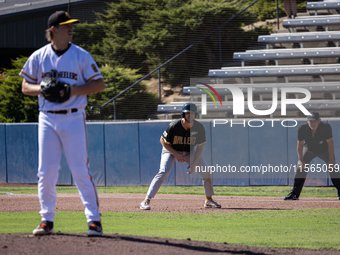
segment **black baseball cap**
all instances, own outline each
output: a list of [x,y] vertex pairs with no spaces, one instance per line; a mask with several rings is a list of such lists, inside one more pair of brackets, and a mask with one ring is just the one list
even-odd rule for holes
[[74,23],[78,23],[81,21],[77,19],[71,19],[70,15],[67,12],[63,11],[57,11],[50,16],[48,20],[48,28],[51,28],[52,26],[69,24]]
[[307,118],[307,120],[313,120],[317,121],[321,118],[320,117],[318,112],[311,112],[311,116],[310,114]]

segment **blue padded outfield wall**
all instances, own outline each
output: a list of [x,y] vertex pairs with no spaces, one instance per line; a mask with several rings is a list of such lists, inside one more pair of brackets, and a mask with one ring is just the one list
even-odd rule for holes
[[[213,173],[214,185],[244,186],[255,185],[293,185],[294,167],[297,162],[297,155],[296,150],[298,125],[304,121],[299,119],[297,127],[283,127],[280,121],[275,121],[273,128],[272,122],[264,121],[263,127],[250,127],[247,122],[231,126],[230,123],[214,125],[213,121],[201,120],[206,130],[207,143],[204,147],[203,155],[210,167],[238,170],[242,167],[272,167],[284,167],[290,170],[269,173],[255,172],[227,172]],[[88,150],[91,171],[97,186],[122,186],[149,185],[159,168],[162,145],[159,142],[160,136],[171,121],[146,121],[144,122],[87,122],[88,142]],[[0,124],[0,182],[15,183],[37,183],[38,151],[38,123],[12,123],[10,124]],[[190,175],[186,174],[187,170],[187,164],[176,162],[164,185],[202,185],[202,180],[197,173]],[[320,171],[308,174],[305,186],[331,186],[332,183],[327,172]],[[58,185],[74,185],[72,178],[65,156],[63,154],[60,166]],[[340,162],[340,136],[337,131],[340,127],[340,120],[328,120],[332,127],[336,161]],[[312,164],[325,164],[321,159],[313,159]],[[252,126],[259,126],[260,122],[253,121]]]

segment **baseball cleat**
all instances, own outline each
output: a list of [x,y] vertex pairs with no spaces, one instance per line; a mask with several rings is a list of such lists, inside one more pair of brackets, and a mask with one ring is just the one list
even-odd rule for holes
[[205,201],[204,207],[207,208],[221,208],[221,205],[216,202],[212,199],[208,199],[210,200]]
[[53,233],[53,222],[47,221],[42,221],[39,226],[36,226],[38,227],[34,229],[32,233],[35,235],[48,235]]
[[299,198],[295,195],[297,194],[291,193],[290,193],[283,199],[286,200],[299,200]]
[[88,234],[86,235],[90,237],[97,236],[101,236],[103,234],[103,230],[101,224],[101,222],[99,221],[92,221],[88,223],[89,227],[89,229],[88,229],[86,234]]
[[143,200],[145,201],[141,202],[140,207],[140,209],[145,210],[150,210],[151,209],[149,203],[151,202],[148,200]]

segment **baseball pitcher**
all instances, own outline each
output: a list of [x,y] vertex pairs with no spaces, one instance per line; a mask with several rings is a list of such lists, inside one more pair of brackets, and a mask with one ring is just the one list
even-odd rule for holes
[[39,226],[33,230],[33,235],[44,235],[53,233],[55,212],[54,211],[57,197],[56,188],[61,157],[63,148],[73,178],[85,207],[85,213],[89,227],[87,232],[88,236],[102,235],[102,230],[98,199],[96,187],[89,168],[89,162],[87,152],[87,145],[85,117],[85,107],[87,103],[87,95],[101,91],[105,89],[103,78],[95,62],[89,53],[78,46],[71,43],[73,32],[72,24],[80,22],[76,19],[72,19],[68,13],[63,11],[58,11],[50,16],[48,20],[48,28],[46,32],[46,38],[50,43],[34,52],[26,62],[19,75],[23,77],[22,91],[25,95],[38,96],[39,108],[39,129],[38,137],[39,143],[38,192],[41,208],[40,212],[41,222]]

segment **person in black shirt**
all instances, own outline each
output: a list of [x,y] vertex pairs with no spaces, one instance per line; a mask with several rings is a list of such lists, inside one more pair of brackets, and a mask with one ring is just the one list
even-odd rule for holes
[[318,112],[312,112],[307,121],[299,126],[298,131],[297,151],[298,157],[297,169],[295,174],[293,187],[291,191],[283,200],[298,200],[304,184],[309,168],[309,163],[316,157],[318,157],[326,162],[329,173],[333,183],[338,191],[338,199],[340,199],[340,178],[339,169],[335,169],[334,145],[332,135],[332,127],[327,123],[321,122]]
[[[152,181],[144,201],[140,205],[140,209],[145,210],[150,210],[150,200],[155,196],[159,189],[170,173],[175,161],[187,163],[190,170],[187,174],[192,174],[195,170],[195,166],[207,166],[206,160],[202,157],[203,147],[206,143],[205,129],[202,124],[196,121],[195,117],[197,113],[197,108],[195,104],[191,103],[185,103],[182,108],[182,118],[171,122],[160,138],[160,143],[163,145],[160,167],[159,171]],[[221,206],[212,199],[214,193],[211,174],[208,172],[204,173],[200,173],[203,178],[203,182],[206,198],[204,205],[207,208],[220,208]]]

